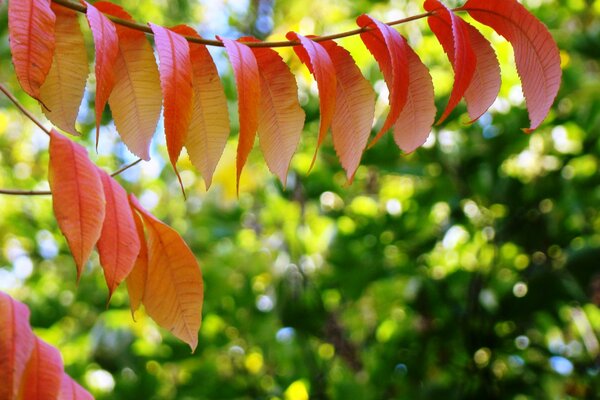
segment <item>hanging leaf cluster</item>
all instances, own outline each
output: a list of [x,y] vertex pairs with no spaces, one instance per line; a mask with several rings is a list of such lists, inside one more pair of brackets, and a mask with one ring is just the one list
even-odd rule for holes
[[0,374],[2,381],[0,388],[0,399],[45,399],[68,400],[88,400],[94,398],[64,371],[63,361],[58,349],[46,343],[34,334],[29,324],[29,310],[27,306],[13,299],[5,293],[0,291]]
[[[428,69],[397,29],[366,14],[357,18],[361,40],[377,62],[389,91],[389,111],[377,133],[370,139],[374,121],[376,95],[347,50],[330,38],[288,32],[288,42],[268,43],[252,37],[203,39],[189,26],[164,27],[151,23],[146,26],[137,24],[125,10],[110,2],[77,3],[66,0],[12,0],[8,1],[10,45],[16,75],[24,91],[40,103],[43,112],[55,127],[77,137],[76,121],[89,73],[86,46],[77,15],[84,12],[95,44],[95,90],[96,146],[100,139],[100,120],[108,104],[121,139],[132,153],[144,160],[150,159],[150,146],[162,110],[168,157],[178,177],[177,162],[184,147],[209,188],[230,133],[228,109],[223,87],[207,45],[224,46],[234,73],[238,96],[239,133],[237,151],[237,184],[257,137],[268,168],[283,182],[304,128],[305,114],[298,101],[298,88],[294,76],[275,48],[289,45],[314,78],[319,92],[320,121],[313,165],[319,148],[331,130],[333,145],[348,180],[352,181],[365,149],[391,130],[399,148],[409,154],[425,142],[436,119],[433,84]],[[50,134],[49,178],[55,216],[73,255],[79,277],[93,249],[97,248],[110,296],[122,281],[126,281],[133,313],[143,303],[147,313],[158,323],[195,349],[203,299],[203,283],[198,263],[180,235],[153,216],[111,176],[90,161],[86,149],[53,129]],[[549,112],[562,81],[558,48],[545,26],[515,0],[469,0],[460,8],[450,9],[438,0],[425,0],[424,5],[429,26],[441,44],[454,71],[454,82],[447,106],[437,121],[443,122],[464,97],[471,120],[476,121],[495,101],[501,84],[499,63],[492,47],[478,29],[461,18],[465,11],[475,20],[494,29],[512,44],[531,123],[528,132],[538,127]],[[153,36],[157,59],[147,34]]]

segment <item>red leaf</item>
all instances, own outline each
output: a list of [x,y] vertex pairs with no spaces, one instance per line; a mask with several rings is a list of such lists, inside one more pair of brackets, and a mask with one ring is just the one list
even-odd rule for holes
[[256,133],[259,123],[259,117],[260,95],[260,77],[256,59],[251,49],[247,46],[233,40],[219,38],[224,44],[233,68],[238,90],[238,105],[240,126],[237,153],[237,189],[239,192],[239,182],[241,173],[250,152],[253,146]]
[[132,269],[140,251],[140,243],[132,211],[130,207],[126,191],[110,176],[104,171],[98,168],[102,183],[106,205],[106,210],[100,238],[97,243],[97,247],[109,292],[109,300],[116,288],[130,273]]
[[[136,30],[117,25],[116,30],[119,41],[119,52],[114,66],[115,76],[115,85],[109,97],[109,103],[116,128],[125,144],[132,153],[145,160],[149,160],[149,146],[159,118],[162,102],[160,80],[153,51],[144,33]],[[120,7],[108,2],[101,1],[93,4],[99,11],[125,20],[132,21],[131,16]]]
[[77,266],[77,274],[78,280],[83,268],[100,236],[105,215],[105,204],[102,183],[96,166],[89,160],[86,149],[53,130],[50,136],[49,182],[52,193],[54,211],[59,227],[66,238]]
[[[189,126],[185,144],[189,157],[193,165],[199,169],[205,181],[207,188],[211,185],[213,173],[225,147],[230,132],[227,102],[222,84],[216,67],[210,54],[205,46],[197,43],[189,43],[193,74],[194,96],[192,118]],[[201,38],[191,27],[181,25],[171,29],[175,32],[184,35]]]
[[292,47],[299,58],[307,67],[316,80],[320,97],[320,113],[321,117],[317,147],[310,168],[314,165],[319,147],[322,143],[333,120],[334,112],[336,104],[336,70],[329,55],[322,45],[294,32],[288,32],[286,36],[288,40],[295,40],[300,41],[301,45]]
[[59,398],[61,400],[93,400],[93,396],[83,388],[75,381],[71,377],[65,373],[62,377],[60,393]]
[[150,27],[154,33],[154,39],[160,62],[159,70],[164,102],[164,117],[166,140],[169,157],[171,163],[183,188],[176,165],[178,159],[185,142],[192,115],[194,93],[192,83],[192,67],[190,57],[190,50],[187,40],[180,35],[163,27],[150,23]]
[[53,3],[52,8],[56,15],[55,32],[55,54],[51,68],[44,83],[40,89],[40,100],[42,104],[42,110],[48,119],[57,127],[71,134],[78,136],[79,132],[75,129],[75,124],[83,96],[87,79],[89,73],[88,66],[87,52],[78,19],[78,13],[74,11]]
[[363,42],[371,53],[375,58],[383,75],[389,90],[389,95],[390,111],[382,127],[369,146],[371,146],[377,142],[383,134],[389,130],[398,119],[403,108],[406,103],[410,78],[408,63],[408,53],[406,40],[393,28],[363,13],[357,20],[357,24],[362,27],[371,29],[361,33],[360,35]]
[[[260,107],[260,116],[258,130],[260,145],[268,167],[281,181],[285,185],[288,170],[291,159],[298,145],[304,124],[305,115],[298,101],[298,89],[295,79],[287,65],[275,50],[268,48],[252,48],[259,68],[261,88]],[[245,42],[259,42],[257,38],[246,37],[239,40]]]
[[467,105],[467,109],[472,123],[480,118],[489,108],[494,102],[498,95],[501,84],[501,80],[500,67],[495,53],[490,44],[476,28],[465,22],[469,35],[472,48],[476,55],[477,61],[476,68],[471,83],[464,96]]
[[450,10],[438,0],[426,0],[423,7],[430,12],[434,12],[434,15],[428,17],[428,22],[431,29],[440,42],[452,65],[455,75],[455,80],[448,104],[437,124],[441,124],[458,104],[468,88],[473,77],[475,71],[477,60],[470,43],[470,35],[465,23]]
[[147,277],[148,265],[148,249],[142,221],[139,215],[135,212],[130,202],[129,207],[132,212],[135,224],[136,232],[140,246],[140,250],[136,259],[135,264],[131,272],[127,277],[126,282],[130,300],[130,306],[133,318],[135,312],[139,307],[142,301],[144,295]]
[[415,52],[408,46],[408,61],[410,80],[407,101],[394,127],[394,138],[396,143],[404,152],[409,153],[413,151],[424,143],[431,131],[431,128],[435,120],[436,112],[434,90],[431,77],[427,68],[421,61]]
[[328,53],[335,68],[337,87],[336,92],[335,109],[332,124],[332,133],[334,147],[347,176],[348,181],[351,182],[358,167],[369,137],[374,118],[375,100],[375,94],[370,84],[362,75],[348,51],[338,45],[332,40],[320,42]]
[[8,5],[10,47],[17,77],[24,91],[34,98],[39,99],[39,91],[51,68],[55,45],[54,31],[55,27],[55,15],[51,8],[51,0],[11,0]]
[[35,345],[35,338],[29,325],[29,309],[23,304],[14,300],[5,293],[0,292],[0,375],[2,384],[0,384],[0,399],[13,399],[17,395],[27,362]]
[[36,337],[34,341],[34,347],[28,362],[21,384],[21,391],[19,398],[25,400],[49,400],[58,399],[64,372],[63,364],[61,356],[58,350]]
[[119,52],[119,45],[117,33],[114,24],[91,4],[84,2],[87,7],[86,16],[91,29],[95,45],[95,65],[96,87],[95,103],[96,125],[96,147],[98,146],[99,136],[99,129],[103,111],[115,84],[115,66]]
[[560,87],[562,71],[560,65],[560,54],[555,42],[546,27],[519,3],[513,0],[498,1],[468,0],[462,9],[467,10],[474,19],[492,28],[499,34],[506,38],[513,46],[517,70],[521,79],[523,92],[525,97],[531,123],[531,127],[525,131],[530,132],[537,128],[546,117],[555,99]]
[[148,233],[148,270],[146,284],[142,301],[149,316],[161,326],[171,331],[175,336],[189,344],[193,352],[198,344],[198,331],[200,327],[203,299],[203,286],[202,277],[199,265],[190,249],[177,232],[157,219],[140,205],[134,196],[130,195],[131,204],[141,215]]

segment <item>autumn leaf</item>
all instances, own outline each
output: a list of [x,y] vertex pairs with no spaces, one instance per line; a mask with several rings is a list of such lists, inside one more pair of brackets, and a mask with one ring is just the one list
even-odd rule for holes
[[160,63],[159,72],[164,102],[164,113],[166,141],[170,161],[183,188],[182,182],[176,167],[177,161],[186,139],[192,114],[194,93],[192,83],[192,70],[189,46],[187,40],[178,34],[163,27],[150,23],[150,27],[154,33],[154,39]]
[[198,340],[198,333],[201,323],[201,318],[203,299],[203,286],[202,277],[199,265],[190,249],[177,232],[157,219],[142,207],[134,196],[130,195],[131,204],[141,215],[148,234],[148,269],[146,283],[142,301],[149,316],[162,327],[169,330],[177,337],[190,345],[193,352],[197,346]]
[[146,284],[148,269],[148,249],[142,219],[132,207],[131,203],[128,205],[132,212],[135,224],[136,232],[140,245],[140,249],[133,268],[127,277],[126,282],[130,300],[130,306],[133,318],[142,301]]
[[51,0],[11,0],[8,5],[9,42],[16,75],[23,90],[35,99],[39,99],[40,93],[40,88],[44,82],[50,70],[55,49],[55,38],[54,33],[56,17],[51,8]]
[[357,20],[357,24],[362,28],[370,28],[360,34],[362,41],[370,52],[375,58],[383,75],[389,91],[389,99],[390,109],[387,117],[382,127],[370,144],[370,146],[374,145],[395,123],[398,119],[407,100],[410,77],[408,62],[408,45],[403,37],[393,28],[363,13]]
[[59,227],[66,238],[77,267],[77,276],[79,280],[83,268],[100,236],[105,215],[105,203],[102,183],[96,166],[89,160],[86,149],[53,130],[50,136],[49,182],[52,193],[54,213]]
[[427,68],[411,48],[407,46],[408,63],[410,79],[408,91],[407,101],[394,126],[394,139],[399,148],[409,154],[425,143],[429,135],[436,116],[435,97],[432,79]]
[[299,58],[307,67],[316,80],[320,98],[320,122],[318,140],[317,144],[310,168],[311,170],[315,162],[318,150],[324,139],[332,123],[335,107],[337,86],[336,77],[336,70],[329,55],[322,45],[312,40],[294,32],[288,32],[286,36],[288,40],[295,40],[300,42],[299,46],[292,47]]
[[261,93],[260,78],[257,62],[254,54],[249,47],[233,40],[218,38],[223,42],[233,68],[234,73],[238,90],[239,132],[236,167],[237,176],[236,187],[239,192],[239,182],[242,170],[252,149],[259,123],[259,112],[260,102],[256,100],[260,98]]
[[455,75],[455,80],[448,104],[438,122],[439,125],[444,121],[458,104],[471,83],[475,71],[477,60],[470,43],[470,35],[464,21],[463,21],[438,0],[426,0],[423,7],[434,15],[428,17],[428,24],[442,46],[450,61]]
[[57,127],[68,133],[78,136],[79,132],[74,128],[83,96],[88,75],[88,65],[87,52],[83,37],[78,20],[78,14],[74,11],[53,3],[52,8],[56,16],[55,31],[56,46],[52,66],[43,85],[40,89],[40,100],[42,104],[42,110],[48,119]]
[[[152,49],[143,32],[117,25],[116,30],[119,41],[119,52],[114,66],[115,76],[115,86],[109,97],[109,103],[116,128],[125,144],[132,153],[145,160],[150,160],[149,149],[150,143],[155,131],[160,114],[162,102],[161,90],[158,70]],[[108,2],[97,2],[93,5],[103,13],[131,21],[131,16],[120,7]]]
[[472,122],[476,121],[487,111],[497,98],[501,85],[501,76],[499,63],[495,53],[490,44],[476,28],[465,22],[469,35],[472,48],[476,56],[477,61],[475,71],[471,83],[465,93],[464,97],[467,104],[467,110]]
[[100,237],[97,244],[100,261],[109,291],[109,300],[117,286],[131,273],[140,251],[140,242],[134,218],[129,203],[126,191],[110,176],[104,171],[98,168],[98,172],[102,182],[106,206],[105,216]]
[[96,125],[96,147],[98,146],[99,138],[99,129],[103,111],[115,84],[115,65],[119,52],[119,46],[117,33],[114,24],[91,4],[84,2],[87,7],[86,15],[93,36],[95,47],[95,68],[96,86],[95,103]]
[[[216,67],[210,54],[205,46],[197,43],[189,43],[192,64],[194,97],[192,115],[185,141],[185,145],[191,162],[201,172],[207,188],[211,186],[213,174],[217,164],[223,153],[230,132],[227,99]],[[171,28],[174,32],[193,37],[200,38],[196,31],[189,27],[182,25]]]
[[35,338],[29,325],[29,311],[26,306],[0,291],[0,374],[2,381],[0,385],[0,399],[11,399],[15,398],[19,390],[21,381],[26,368],[27,363],[35,346]]
[[367,143],[373,122],[375,106],[375,94],[369,83],[362,75],[349,52],[332,41],[325,41],[321,43],[328,53],[336,70],[336,80],[337,84],[335,105],[335,109],[332,124],[332,132],[334,148],[346,173],[347,179],[351,183]]
[[50,400],[59,399],[62,379],[64,372],[63,364],[61,356],[58,350],[36,337],[34,341],[34,346],[27,364],[21,384],[21,391],[19,398],[26,400]]
[[489,26],[509,41],[513,47],[517,70],[522,82],[522,88],[528,109],[531,126],[524,131],[530,132],[536,129],[546,117],[555,99],[560,87],[562,73],[560,65],[560,56],[557,46],[547,28],[518,2],[514,0],[496,1],[474,0],[468,0],[461,9],[468,11],[471,16],[479,22]]
[[66,373],[62,375],[61,386],[59,398],[61,400],[93,400],[93,396],[83,388],[68,375]]
[[[287,173],[291,159],[298,145],[304,124],[305,115],[298,101],[298,89],[295,79],[287,65],[278,53],[272,49],[252,47],[252,51],[255,55],[259,70],[261,88],[259,124],[258,128],[259,142],[269,170],[278,176],[284,186],[286,182]],[[245,37],[239,40],[245,42],[259,42],[257,38]]]

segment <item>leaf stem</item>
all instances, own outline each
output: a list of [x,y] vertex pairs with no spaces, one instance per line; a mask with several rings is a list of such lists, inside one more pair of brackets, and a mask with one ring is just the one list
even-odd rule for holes
[[[310,39],[314,41],[318,42],[354,36],[372,29],[373,28],[365,27],[329,35],[317,36]],[[109,15],[104,15],[116,24],[146,33],[153,36],[153,33],[149,26],[132,21],[126,20]],[[300,41],[289,41],[273,41],[249,42],[244,44],[250,47],[266,47],[270,48],[285,47],[290,47],[300,45]],[[52,0],[54,3],[78,12],[86,13],[87,7],[79,3],[76,3],[69,0]],[[221,41],[181,35],[189,42],[212,46],[225,47]],[[424,13],[405,18],[385,23],[388,25],[393,26],[402,24],[434,15],[433,11]]]
[[21,104],[17,99],[4,84],[0,83],[0,90],[20,111],[40,128],[46,135],[50,136],[50,130],[43,125],[41,121]]

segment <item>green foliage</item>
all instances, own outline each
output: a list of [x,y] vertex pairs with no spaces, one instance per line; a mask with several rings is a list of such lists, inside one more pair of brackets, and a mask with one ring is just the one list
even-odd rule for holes
[[[308,123],[285,190],[268,174],[256,151],[242,180],[240,199],[235,199],[234,142],[230,144],[208,194],[188,163],[181,162],[182,177],[188,189],[188,201],[183,200],[165,154],[122,175],[121,181],[161,218],[183,234],[202,264],[205,282],[205,309],[198,350],[191,356],[186,345],[159,329],[141,311],[132,323],[124,287],[119,289],[106,309],[106,291],[97,258],[90,263],[77,288],[73,261],[52,217],[50,198],[0,196],[0,287],[29,305],[35,333],[62,351],[67,372],[101,399],[274,399],[299,400],[308,398],[357,399],[536,399],[595,398],[600,391],[600,364],[598,338],[600,331],[600,175],[600,80],[598,76],[598,6],[582,0],[564,3],[530,1],[526,6],[548,25],[563,52],[564,81],[554,112],[542,128],[528,136],[518,130],[528,124],[514,70],[506,67],[500,102],[476,124],[467,126],[464,105],[435,134],[427,146],[408,156],[401,156],[389,135],[365,154],[353,185],[348,188],[331,146],[327,142],[313,173],[307,175],[318,124],[318,102],[304,81],[299,83]],[[44,188],[47,170],[46,139],[2,99],[0,114],[0,187]],[[279,1],[273,15],[277,33],[297,28],[301,19],[317,32],[344,30],[361,11],[383,16],[387,10],[418,11],[417,2],[403,6],[393,2],[331,2],[327,9],[319,2]],[[436,88],[446,88],[449,68],[431,36],[421,37],[416,26],[405,25],[418,52],[432,68]],[[161,23],[182,22],[180,11],[145,2],[138,9],[123,2],[140,19]],[[132,159],[107,129],[96,162],[110,168]],[[376,88],[381,77],[373,64],[361,63],[362,44],[356,39],[344,41]],[[12,76],[5,44],[0,46],[0,76],[5,82]],[[93,112],[81,114],[88,147],[93,148]],[[228,3],[236,26],[251,30],[248,16]],[[206,8],[190,2],[191,19],[201,21]],[[509,47],[494,37],[501,62],[508,61]],[[438,109],[442,109],[448,98],[439,98]],[[236,91],[227,90],[232,103]]]

